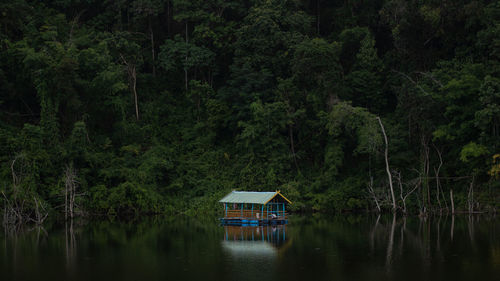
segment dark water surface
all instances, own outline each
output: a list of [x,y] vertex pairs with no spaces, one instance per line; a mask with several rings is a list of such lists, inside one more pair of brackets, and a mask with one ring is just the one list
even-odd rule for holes
[[368,215],[308,216],[291,216],[289,225],[277,227],[221,227],[215,218],[203,220],[183,217],[155,218],[140,219],[126,222],[120,221],[76,222],[72,224],[40,228],[4,229],[0,235],[0,280],[228,280],[484,280],[500,280],[500,224],[498,218],[482,216],[433,217],[425,219],[384,216],[380,218]]

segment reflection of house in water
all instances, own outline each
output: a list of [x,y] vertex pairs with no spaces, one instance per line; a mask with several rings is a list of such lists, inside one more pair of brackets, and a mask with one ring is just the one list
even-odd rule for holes
[[265,242],[277,248],[284,245],[287,239],[286,234],[286,225],[269,225],[265,226],[224,226],[225,234],[224,241],[242,242],[246,241],[249,242]]
[[229,255],[227,261],[230,265],[226,268],[230,270],[232,280],[245,280],[268,279],[272,276],[275,269],[277,259],[281,256],[292,243],[291,239],[286,234],[286,225],[267,225],[265,226],[224,226],[224,237],[221,243],[223,251]]

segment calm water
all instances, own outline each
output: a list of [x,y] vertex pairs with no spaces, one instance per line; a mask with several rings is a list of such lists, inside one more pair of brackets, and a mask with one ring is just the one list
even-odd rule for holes
[[320,216],[293,216],[289,225],[281,227],[227,227],[219,226],[216,218],[201,220],[183,217],[151,218],[125,222],[75,222],[71,225],[55,225],[45,228],[3,229],[0,239],[0,280],[262,280],[483,280],[500,280],[500,222],[494,217],[437,217],[424,220],[417,218],[403,218],[343,215],[334,217]]

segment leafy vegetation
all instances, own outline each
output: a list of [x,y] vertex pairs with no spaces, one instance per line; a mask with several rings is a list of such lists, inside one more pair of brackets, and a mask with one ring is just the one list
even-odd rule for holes
[[277,0],[220,1],[162,0],[80,1],[59,0],[43,1],[16,0],[0,3],[0,186],[5,221],[41,220],[43,213],[66,214],[70,204],[76,215],[180,212],[203,213],[218,209],[217,199],[232,189],[251,190],[282,190],[294,203],[294,210],[373,210],[379,203],[382,210],[391,210],[384,154],[385,145],[377,117],[381,118],[388,137],[388,159],[398,205],[413,212],[448,211],[453,188],[457,210],[479,211],[499,208],[500,82],[500,3],[487,0],[439,1],[393,0],[361,1]]

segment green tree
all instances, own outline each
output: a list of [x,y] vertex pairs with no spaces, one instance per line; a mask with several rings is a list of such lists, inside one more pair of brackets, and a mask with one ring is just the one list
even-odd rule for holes
[[383,66],[382,62],[378,57],[374,39],[370,34],[366,34],[364,39],[360,43],[360,47],[352,70],[346,78],[347,82],[347,89],[349,100],[352,100],[354,105],[367,108],[372,112],[378,113],[383,112],[387,104],[386,97],[383,93],[383,82],[382,78]]

